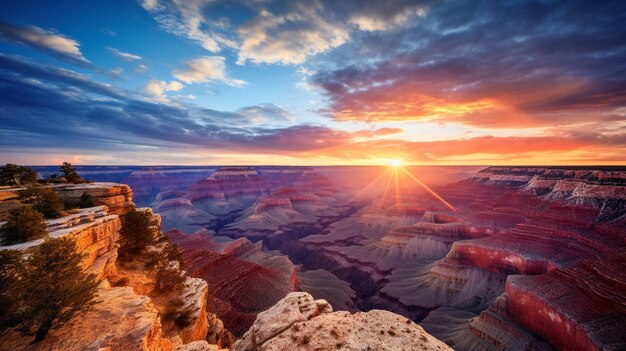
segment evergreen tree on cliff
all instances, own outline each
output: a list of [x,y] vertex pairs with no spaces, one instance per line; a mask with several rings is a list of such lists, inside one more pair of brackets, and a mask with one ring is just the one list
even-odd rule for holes
[[78,174],[76,170],[72,165],[73,164],[66,162],[62,162],[64,163],[60,166],[60,170],[68,183],[82,183],[83,181],[82,177]]
[[28,241],[40,238],[47,234],[46,225],[44,221],[44,216],[40,213],[34,210],[30,206],[26,206],[12,212],[6,224],[0,228],[0,244],[9,245]]
[[20,197],[24,203],[31,204],[34,210],[38,211],[43,214],[47,218],[55,218],[62,214],[64,210],[64,204],[61,197],[51,189],[38,186],[33,186],[21,191],[20,193]]
[[145,247],[155,242],[154,234],[150,226],[150,215],[145,212],[133,209],[123,217],[121,235],[123,239],[120,249],[120,258],[127,260],[132,259],[132,255],[136,254],[144,250]]
[[19,277],[18,273],[23,269],[23,260],[20,252],[12,250],[0,250],[0,306],[2,306],[2,311],[0,314],[0,334],[14,326],[15,322],[15,312],[18,310],[21,293],[19,286]]
[[93,305],[93,298],[98,284],[94,279],[93,275],[84,273],[81,267],[82,254],[77,253],[76,244],[70,239],[64,238],[49,239],[35,248],[31,255],[25,262],[20,281],[20,288],[22,292],[21,308],[16,317],[19,331],[27,335],[35,335],[34,343],[42,341],[50,330],[59,326],[68,321],[77,313]]
[[6,165],[0,168],[0,185],[19,185],[32,183],[36,182],[37,178],[37,174],[35,171],[28,167],[7,163]]

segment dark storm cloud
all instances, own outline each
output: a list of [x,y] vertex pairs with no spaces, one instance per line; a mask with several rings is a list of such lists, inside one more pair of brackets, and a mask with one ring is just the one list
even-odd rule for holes
[[329,61],[345,63],[337,69],[321,69],[313,81],[329,96],[331,108],[327,113],[340,120],[438,119],[488,127],[540,126],[555,123],[579,122],[578,111],[587,109],[596,111],[600,117],[626,105],[626,5],[624,1],[563,1],[559,2],[547,1],[444,1],[431,6],[425,15],[416,19],[411,26],[392,31],[360,32],[351,43],[326,56]]

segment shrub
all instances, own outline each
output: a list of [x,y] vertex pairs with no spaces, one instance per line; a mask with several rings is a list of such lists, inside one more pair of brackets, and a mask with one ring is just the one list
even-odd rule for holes
[[120,249],[120,257],[124,260],[128,260],[132,258],[132,255],[136,254],[144,250],[146,246],[150,245],[155,241],[152,229],[150,227],[150,214],[146,212],[140,211],[133,209],[123,217],[121,234],[123,239],[121,248]]
[[46,225],[42,214],[33,210],[30,206],[26,206],[12,212],[6,224],[0,228],[0,241],[3,245],[7,245],[19,243],[40,238],[47,234]]
[[62,162],[64,163],[60,166],[60,170],[63,175],[63,177],[67,182],[76,184],[85,182],[83,178],[78,174],[76,170],[72,165],[73,164],[66,162]]
[[181,298],[175,298],[168,301],[166,308],[162,316],[162,320],[168,322],[172,322],[178,329],[182,329],[192,324],[192,314],[193,311],[191,307],[183,310],[184,302]]
[[184,268],[184,264],[183,260],[182,251],[178,245],[176,244],[172,244],[168,238],[166,236],[162,236],[166,238],[167,238],[166,245],[165,243],[164,250],[164,255],[167,260],[173,261],[177,261],[179,262],[179,266],[182,270]]
[[81,266],[83,256],[76,252],[77,248],[75,242],[65,237],[56,239],[48,239],[43,243],[35,248],[26,262],[20,276],[19,288],[22,292],[20,308],[16,315],[18,330],[25,335],[35,335],[34,343],[43,340],[50,329],[57,327],[68,321],[77,313],[87,308],[93,304],[93,298],[98,284],[94,279],[93,275],[84,273]]
[[182,329],[190,325],[191,325],[193,316],[192,317],[192,312],[191,308],[190,308],[180,311],[174,320],[174,324],[178,329]]
[[86,192],[83,192],[83,193],[80,198],[79,207],[81,208],[85,208],[94,207],[95,205],[94,201],[92,196]]
[[48,188],[37,186],[33,186],[21,191],[20,196],[23,202],[32,205],[35,210],[40,212],[47,218],[55,218],[61,215],[65,209],[62,198],[52,190]]
[[165,321],[173,322],[175,320],[179,313],[180,308],[184,305],[184,301],[180,298],[176,298],[168,300],[162,319]]
[[156,250],[152,250],[143,255],[144,259],[144,267],[148,269],[152,269],[156,267],[161,263],[165,261],[167,261],[162,252]]
[[18,307],[20,297],[22,292],[19,288],[19,273],[23,268],[23,260],[19,251],[9,250],[0,250],[0,306],[2,306],[2,313],[0,313],[0,333],[14,326],[16,322],[15,318],[15,313]]
[[20,166],[13,164],[7,163],[6,165],[0,168],[0,185],[20,185],[24,184],[35,183],[37,179],[37,173],[29,167]]
[[184,285],[186,278],[184,271],[181,271],[177,266],[169,264],[169,262],[163,263],[158,266],[156,276],[156,284],[155,289],[160,292],[164,292],[176,290],[180,290]]

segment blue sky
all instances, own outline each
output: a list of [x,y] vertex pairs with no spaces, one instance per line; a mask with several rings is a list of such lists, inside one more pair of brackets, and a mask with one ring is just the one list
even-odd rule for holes
[[626,137],[626,5],[619,1],[536,1],[518,2],[406,0],[386,1],[274,1],[152,0],[130,1],[25,1],[0,3],[0,162],[50,164],[65,160],[86,164],[377,164],[400,158],[411,164],[624,164]]

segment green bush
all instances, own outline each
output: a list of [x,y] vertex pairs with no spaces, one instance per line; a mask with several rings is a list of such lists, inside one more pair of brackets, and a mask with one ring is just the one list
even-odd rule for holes
[[15,314],[17,310],[22,292],[19,286],[19,272],[23,270],[23,260],[20,252],[12,250],[0,250],[0,306],[2,306],[2,313],[0,313],[0,334],[4,331],[12,327],[16,324]]
[[185,273],[176,267],[169,264],[169,262],[164,262],[157,267],[156,280],[156,284],[155,289],[160,292],[164,292],[176,290],[179,290],[183,288],[186,277]]
[[98,284],[94,279],[93,275],[84,273],[81,266],[83,256],[76,252],[77,248],[75,243],[71,239],[65,238],[48,239],[32,251],[30,256],[18,271],[19,277],[17,287],[21,292],[19,306],[10,316],[10,327],[17,327],[18,331],[26,335],[35,335],[34,343],[43,340],[50,329],[55,328],[68,321],[77,313],[87,308],[93,304],[93,298]]
[[78,174],[76,170],[72,165],[73,164],[66,162],[62,162],[64,163],[60,166],[60,170],[63,175],[63,177],[68,183],[72,183],[76,184],[85,182],[83,178]]
[[0,242],[4,245],[8,245],[25,242],[31,240],[37,239],[47,235],[47,230],[43,215],[40,213],[34,210],[29,206],[25,206],[12,212],[6,224],[0,228]]
[[178,329],[182,329],[192,324],[192,309],[181,309],[184,305],[184,301],[180,298],[175,298],[168,301],[165,311],[162,317],[163,321],[172,322]]
[[150,226],[150,214],[146,212],[140,211],[133,209],[125,215],[122,221],[122,229],[121,231],[122,241],[120,249],[120,258],[124,260],[128,260],[132,259],[134,255],[141,252],[149,245],[153,244],[155,240],[153,232]]
[[47,218],[56,218],[63,214],[65,209],[63,201],[61,197],[49,188],[37,186],[33,186],[19,192],[22,202],[32,205],[33,209],[42,213]]
[[28,167],[7,163],[6,165],[0,168],[0,185],[19,185],[26,184],[35,183],[37,179],[37,174],[35,171]]

